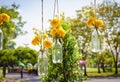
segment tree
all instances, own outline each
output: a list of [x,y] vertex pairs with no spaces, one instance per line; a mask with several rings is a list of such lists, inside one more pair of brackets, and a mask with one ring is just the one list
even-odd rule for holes
[[15,63],[17,60],[15,56],[14,55],[14,51],[15,53],[14,49],[8,50],[9,49],[5,49],[0,51],[1,53],[0,54],[1,58],[0,56],[0,62],[2,63],[3,69],[3,75],[5,78],[6,72],[6,66],[15,64]]
[[[70,23],[72,31],[72,35],[75,36],[78,41],[77,42],[79,46],[79,52],[82,53],[82,57],[84,57],[81,59],[86,60],[87,58],[87,56],[90,52],[90,48],[91,34],[92,30],[86,26],[86,22],[88,17],[89,17],[89,12],[91,16],[92,14],[94,13],[90,11],[94,9],[91,7],[86,7],[88,6],[84,7],[80,10],[75,11],[77,12],[77,14],[76,18],[71,18],[69,19],[71,23]],[[85,67],[84,71],[84,75],[87,76],[86,69],[86,65],[84,65],[84,69]]]
[[115,69],[115,74],[118,74],[118,65],[117,67],[118,61],[118,57],[120,50],[120,19],[119,21],[120,17],[120,13],[119,15],[120,11],[120,4],[116,3],[118,2],[113,1],[113,2],[108,0],[108,1],[105,2],[100,5],[99,4],[98,10],[97,10],[99,14],[102,18],[103,19],[106,26],[105,25],[106,29],[105,31],[104,31],[107,44],[108,44],[109,49],[111,52],[113,57]]
[[71,35],[71,29],[68,22],[66,20],[62,20],[62,24],[61,22],[62,25],[61,25],[66,32],[66,33],[64,37],[60,39],[60,41],[62,45],[63,59],[62,63],[53,63],[52,58],[52,51],[50,50],[51,51],[49,57],[49,64],[48,71],[48,75],[44,77],[42,81],[45,82],[52,82],[56,81],[63,82],[72,82],[77,81],[82,82],[84,78],[83,77],[82,72],[79,71],[78,60],[79,60],[81,55],[79,53],[78,49],[79,49],[77,45],[77,41],[74,36]]
[[8,22],[4,22],[1,27],[3,28],[1,28],[4,34],[4,38],[3,43],[4,41],[3,45],[3,49],[7,49],[9,45],[14,45],[12,40],[16,38],[18,35],[23,34],[26,32],[22,31],[23,26],[25,23],[26,22],[22,21],[22,17],[20,16],[18,11],[16,10],[20,7],[18,6],[17,6],[14,4],[12,4],[11,8],[2,6],[1,8],[0,6],[0,13],[5,13],[10,16],[10,21]]
[[[23,33],[21,29],[25,23],[25,22],[22,21],[22,17],[20,16],[18,11],[17,10],[18,8],[19,7],[14,4],[13,3],[11,8],[10,8],[2,6],[0,8],[0,14],[3,13],[5,13],[10,16],[10,21],[9,22],[5,22],[0,26],[2,27],[1,30],[2,28],[4,38],[3,39],[3,49],[6,49],[10,47],[9,45],[12,45],[10,46],[14,48],[14,44],[15,44],[12,40],[16,38],[18,35]],[[6,69],[6,65],[3,66],[3,70],[4,75],[2,76],[5,76],[5,70],[4,69]],[[4,62],[6,62],[5,60]]]
[[[120,12],[120,7],[118,3],[109,1],[107,2],[103,2],[102,4],[98,4],[97,8],[96,9],[97,15],[96,13],[97,17],[98,18],[103,20],[105,25],[104,28],[100,29],[102,33],[103,33],[105,38],[108,45],[109,46],[105,46],[106,48],[110,48],[109,49],[112,53],[115,66],[115,74],[118,74],[117,64],[118,62],[118,56],[120,49],[120,36],[119,38],[120,32],[119,28],[120,20],[119,21],[120,14],[117,12]],[[81,53],[85,54],[83,53],[85,52],[90,51],[85,49],[85,48],[89,48],[90,44],[91,36],[92,29],[91,28],[87,28],[86,23],[88,21],[86,21],[88,17],[93,16],[94,16],[94,8],[87,6],[88,7],[83,7],[82,9],[77,11],[77,15],[76,18],[70,19],[71,21],[72,34],[78,39],[80,36],[80,40],[79,43],[82,48],[82,51],[80,48]],[[88,56],[84,55],[83,57],[87,57]],[[113,11],[114,10],[116,11]]]
[[6,68],[9,64],[9,66],[18,65],[18,62],[21,61],[26,64],[28,63],[32,63],[33,65],[37,63],[38,54],[37,51],[27,47],[23,48],[25,47],[19,47],[16,49],[5,49],[0,51],[0,63],[2,63],[3,69],[3,75],[5,78],[6,72]]
[[37,63],[38,53],[37,51],[32,49],[28,47],[23,47],[21,46],[16,49],[15,50],[15,54],[14,54],[17,59],[17,63],[19,61],[21,61],[25,63],[32,63],[33,65]]
[[[5,22],[0,26],[2,27],[1,30],[2,28],[4,38],[3,39],[3,49],[12,48],[14,48],[15,43],[13,43],[15,42],[11,40],[15,39],[19,34],[23,34],[24,33],[21,28],[22,28],[25,23],[25,22],[22,21],[22,17],[20,16],[18,11],[17,10],[19,6],[17,6],[14,4],[12,4],[11,8],[6,7],[2,6],[0,8],[0,14],[3,13],[5,13],[10,16],[10,21],[9,22]],[[3,70],[4,75],[2,76],[5,76],[5,70],[4,69],[6,69],[6,65],[3,66]],[[5,60],[4,62],[6,62]]]

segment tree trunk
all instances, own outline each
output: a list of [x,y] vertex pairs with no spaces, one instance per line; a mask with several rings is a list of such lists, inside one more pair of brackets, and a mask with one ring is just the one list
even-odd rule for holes
[[98,73],[101,73],[99,64],[101,63],[98,63]]
[[117,59],[115,62],[115,74],[118,74],[118,70],[117,63]]
[[120,53],[118,53],[116,48],[116,56],[115,67],[115,74],[118,74],[118,65],[117,67],[118,61],[118,55]]
[[3,68],[3,77],[6,77],[6,65],[4,63]]
[[68,71],[66,69],[66,62],[65,57],[66,59],[66,49],[64,47],[63,52],[63,75],[64,79],[63,80],[64,82],[68,82]]
[[[118,54],[119,54],[119,49],[117,53],[117,47],[118,47],[118,45],[115,46],[115,51],[116,51],[116,54],[114,54],[114,51],[113,51],[111,46],[108,40],[108,38],[107,38],[107,41],[109,46],[113,57],[113,60],[114,60],[115,74],[118,74],[118,67],[117,67],[117,63],[118,63]],[[119,48],[120,49],[120,48]],[[116,57],[115,57],[116,56]]]
[[8,65],[8,73],[10,73],[10,67]]
[[101,64],[101,69],[102,67],[103,72],[105,72],[105,69],[103,61]]
[[86,65],[85,63],[84,66],[84,76],[87,76]]

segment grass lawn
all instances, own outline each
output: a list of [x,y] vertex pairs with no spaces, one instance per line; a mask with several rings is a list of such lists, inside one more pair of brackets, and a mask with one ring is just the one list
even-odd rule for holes
[[0,82],[24,82],[24,81],[12,79],[10,78],[6,78],[0,77]]
[[105,74],[104,71],[103,73],[101,68],[100,72],[101,70],[101,73],[98,73],[98,69],[96,68],[87,68],[87,73],[88,77],[103,77],[116,76],[120,76],[120,68],[118,68],[118,75],[115,75],[114,72],[114,68],[113,68],[110,70],[106,70]]
[[0,66],[0,78],[2,75],[2,68]]

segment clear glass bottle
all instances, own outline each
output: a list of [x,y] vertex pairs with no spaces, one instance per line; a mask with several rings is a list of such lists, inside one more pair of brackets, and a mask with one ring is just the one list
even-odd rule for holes
[[53,63],[62,63],[63,59],[62,46],[60,42],[59,43],[59,39],[56,39],[53,45],[52,54],[52,59]]
[[46,75],[47,75],[48,71],[48,64],[49,66],[48,61],[47,55],[49,55],[47,53],[49,52],[45,51],[41,51],[39,52],[38,61],[38,74],[39,76]]
[[3,33],[1,29],[0,30],[0,50],[4,49],[3,48]]
[[97,30],[95,28],[92,34],[92,40],[91,38],[92,47],[92,51],[95,52],[101,52],[102,48],[101,39],[100,32]]

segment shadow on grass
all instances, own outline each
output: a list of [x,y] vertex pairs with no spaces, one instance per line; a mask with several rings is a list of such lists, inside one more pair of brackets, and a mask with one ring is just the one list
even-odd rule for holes
[[120,74],[117,74],[117,75],[110,72],[106,73],[88,73],[88,78],[120,78]]

